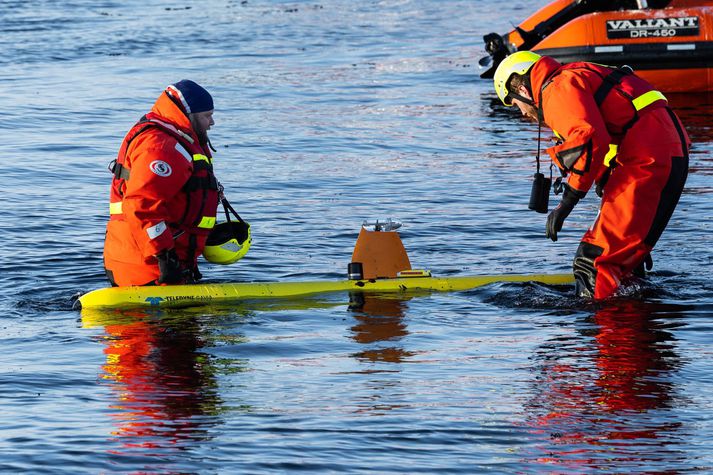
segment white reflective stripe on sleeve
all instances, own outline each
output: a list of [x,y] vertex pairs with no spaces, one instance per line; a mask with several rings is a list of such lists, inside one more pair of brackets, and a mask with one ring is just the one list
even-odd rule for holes
[[193,159],[192,157],[185,149],[181,144],[177,142],[175,148],[189,163],[192,163]]
[[155,225],[146,229],[146,231],[150,239],[155,239],[164,232],[167,228],[165,222],[161,221]]

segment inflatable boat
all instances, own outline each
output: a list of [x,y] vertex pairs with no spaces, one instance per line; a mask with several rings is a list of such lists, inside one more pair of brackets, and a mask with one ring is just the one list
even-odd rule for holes
[[587,61],[616,66],[627,65],[660,90],[666,92],[700,92],[713,90],[713,0],[639,0],[635,1],[617,0],[555,0],[532,15],[506,34],[491,33],[483,37],[488,55],[480,60],[482,78],[491,78],[502,59],[515,51],[528,50],[552,57],[563,63]]

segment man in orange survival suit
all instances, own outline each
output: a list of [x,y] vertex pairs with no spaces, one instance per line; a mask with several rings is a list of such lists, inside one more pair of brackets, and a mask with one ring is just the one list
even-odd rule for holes
[[219,193],[219,185],[213,173],[211,153],[207,132],[213,124],[213,97],[202,87],[191,80],[181,80],[165,89],[148,113],[135,124],[125,137],[116,159],[111,166],[114,175],[110,195],[110,219],[107,226],[104,251],[104,264],[109,281],[115,286],[190,283],[200,278],[196,260],[203,250],[207,236],[215,224]]
[[626,67],[616,69],[595,64],[580,62],[562,65],[552,58],[521,50],[509,56],[499,66],[494,76],[495,90],[504,105],[516,104],[525,117],[550,127],[561,142],[546,151],[567,178],[562,201],[547,217],[546,236],[555,241],[564,221],[578,202],[595,183],[602,200],[597,219],[583,237],[575,256],[573,265],[578,295],[602,300],[611,296],[624,278],[641,269],[666,226],[680,197],[688,172],[688,149],[690,141],[680,121],[668,105],[665,97]]

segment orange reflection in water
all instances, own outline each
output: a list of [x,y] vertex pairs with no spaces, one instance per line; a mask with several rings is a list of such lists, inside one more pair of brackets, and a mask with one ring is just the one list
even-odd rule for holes
[[608,411],[616,412],[625,410],[644,411],[662,406],[668,401],[671,390],[671,384],[661,377],[671,371],[672,346],[669,342],[671,335],[667,332],[656,328],[649,313],[638,311],[637,305],[630,302],[623,305],[597,312],[594,317],[594,321],[599,327],[596,337],[598,353],[596,360],[598,372],[596,384],[599,389],[596,400],[597,404]]
[[680,317],[676,312],[661,312],[660,306],[634,301],[621,301],[609,304],[595,313],[591,320],[592,326],[583,331],[583,338],[574,341],[562,339],[547,343],[538,354],[538,395],[527,407],[527,417],[536,434],[549,435],[549,439],[530,454],[537,463],[575,470],[610,468],[623,463],[633,467],[678,461],[675,446],[676,434],[681,428],[681,423],[666,416],[675,390],[672,375],[679,364],[671,334],[661,319]]
[[351,337],[357,344],[364,345],[365,349],[352,355],[367,368],[359,373],[369,374],[361,400],[354,412],[362,414],[380,415],[406,407],[406,404],[393,404],[392,395],[403,391],[399,365],[413,357],[414,353],[403,349],[402,340],[410,334],[403,318],[408,307],[404,296],[381,296],[355,293],[350,296],[350,309],[356,322],[351,328]]
[[350,301],[350,308],[357,323],[351,327],[352,337],[358,344],[371,345],[380,342],[389,342],[393,344],[388,347],[374,347],[358,352],[355,356],[360,359],[375,362],[401,363],[407,358],[412,357],[413,353],[405,350],[396,343],[409,334],[404,319],[404,314],[407,307],[406,302],[402,299],[390,298],[359,294],[353,294]]
[[[102,368],[104,378],[116,395],[116,403],[111,407],[117,428],[112,434],[123,449],[156,449],[154,453],[148,452],[141,455],[158,455],[167,449],[174,450],[192,442],[209,438],[207,429],[218,421],[215,415],[220,412],[221,401],[218,396],[212,368],[206,355],[199,352],[203,344],[200,328],[195,319],[188,318],[173,322],[153,319],[148,315],[136,311],[127,322],[125,313],[122,322],[104,324],[106,364]],[[122,450],[113,453],[127,455]]]

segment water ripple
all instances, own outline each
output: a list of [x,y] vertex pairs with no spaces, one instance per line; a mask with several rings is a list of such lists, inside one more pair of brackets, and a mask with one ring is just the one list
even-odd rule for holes
[[711,94],[668,98],[692,136],[691,173],[680,204],[654,253],[655,267],[647,282],[628,286],[614,299],[596,304],[575,298],[572,287],[504,282],[465,292],[356,297],[345,294],[168,311],[72,311],[73,296],[105,285],[102,254],[110,176],[107,168],[127,131],[170,82],[187,77],[206,85],[215,97],[215,167],[231,201],[252,225],[254,244],[247,257],[234,266],[200,265],[209,282],[343,279],[362,220],[392,218],[405,222],[400,234],[415,268],[431,269],[435,275],[568,272],[577,243],[596,215],[598,202],[591,193],[568,219],[557,244],[544,237],[544,216],[526,210],[537,145],[537,129],[500,104],[489,83],[478,78],[483,33],[507,30],[536,6],[520,1],[494,6],[468,0],[302,1],[226,0],[187,6],[168,1],[82,2],[40,0],[2,2],[0,49],[3,146],[0,269],[2,336],[0,471],[11,473],[282,473],[289,471],[364,473],[558,473],[711,471],[710,422],[705,416],[713,403],[710,339],[713,300],[710,244]]

